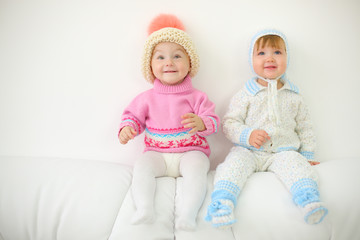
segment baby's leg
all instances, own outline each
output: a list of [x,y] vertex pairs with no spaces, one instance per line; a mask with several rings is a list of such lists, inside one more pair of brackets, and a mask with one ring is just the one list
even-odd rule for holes
[[319,197],[319,192],[317,182],[317,175],[312,166],[308,163],[307,159],[297,152],[293,151],[279,152],[273,156],[273,163],[269,166],[268,170],[275,173],[285,185],[292,195],[294,203],[301,208],[304,214],[305,221],[310,224],[316,224],[322,221],[327,214],[328,210],[324,206]]
[[223,228],[229,227],[236,222],[233,211],[234,207],[236,206],[237,198],[247,179],[256,169],[256,160],[253,154],[250,150],[240,147],[234,147],[228,155],[223,163],[217,167],[214,182],[214,190],[212,194],[212,202],[208,209],[208,213],[206,220],[212,222],[213,226]]
[[154,213],[154,197],[156,185],[156,177],[163,176],[166,171],[166,166],[161,153],[149,151],[143,154],[142,158],[136,161],[133,172],[132,187],[132,193],[134,201],[136,207],[136,211],[132,219],[132,224],[149,223],[153,222],[155,218]]
[[204,200],[206,194],[207,186],[207,174],[209,170],[210,164],[208,157],[202,152],[198,151],[191,151],[183,154],[181,158],[180,165],[180,172],[183,177],[183,193],[182,191],[183,200],[180,206],[180,211],[179,217],[176,223],[176,228],[186,230],[194,230],[196,227],[196,219],[199,210]]

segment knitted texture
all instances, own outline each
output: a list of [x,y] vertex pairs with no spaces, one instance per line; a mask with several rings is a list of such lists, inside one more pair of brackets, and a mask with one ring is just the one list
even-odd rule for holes
[[[268,171],[274,173],[290,192],[296,205],[305,209],[306,222],[309,217],[309,222],[317,221],[323,216],[321,212],[315,213],[317,210],[308,207],[308,205],[319,201],[319,194],[316,181],[317,175],[315,171],[302,155],[295,151],[285,151],[277,153],[270,153],[262,151],[253,151],[243,147],[233,147],[223,163],[218,165],[214,179],[215,185],[211,196],[212,200],[208,209],[207,220],[214,224],[214,221],[219,222],[223,221],[227,222],[228,216],[214,219],[213,218],[218,212],[223,213],[227,208],[220,202],[225,201],[231,202],[236,208],[237,202],[237,198],[249,177],[254,173],[260,171]],[[232,215],[230,219],[236,219]]]
[[[224,180],[221,180],[215,183],[214,190],[225,190],[231,194],[232,195],[236,197],[240,194],[240,189],[237,185],[232,182]],[[235,203],[234,204],[235,206]]]
[[[157,78],[154,83],[154,88],[144,92],[137,96],[124,111],[120,126],[120,130],[126,126],[131,126],[136,130],[138,134],[145,132],[145,151],[172,152],[184,152],[194,150],[202,151],[209,156],[210,152],[209,145],[205,137],[218,132],[219,117],[215,113],[215,104],[210,101],[205,93],[193,88],[190,77],[188,75],[181,84],[175,85],[163,85]],[[181,116],[187,113],[193,113],[199,116],[203,121],[206,129],[205,131],[189,134],[190,129],[186,128],[181,124]]]
[[322,202],[316,202],[308,204],[306,206],[302,208],[303,214],[304,212],[304,220],[309,224],[317,224],[321,222],[323,222],[322,221],[328,213],[328,209],[326,208]]
[[[214,192],[220,190],[224,190],[232,194],[236,198],[237,198],[247,178],[255,171],[256,167],[256,162],[251,160],[252,154],[249,150],[237,147],[233,147],[230,152],[227,156],[224,162],[218,165],[216,169],[216,173],[214,177]],[[235,205],[237,201],[233,201]]]
[[240,188],[235,184],[229,181],[219,180],[221,181],[217,181],[214,187],[214,190],[211,196],[212,201],[208,208],[207,215],[205,218],[206,221],[211,221],[214,227],[225,228],[230,226],[237,221],[236,220],[234,215],[233,210],[237,202],[237,198],[240,193]]
[[303,178],[305,179],[301,179],[293,184],[290,190],[291,193],[293,197],[293,201],[294,201],[296,205],[303,207],[310,203],[316,202],[320,202],[318,187],[317,183],[312,179],[308,178]]
[[235,219],[234,212],[234,205],[232,201],[225,199],[219,199],[221,200],[214,201],[209,205],[207,215],[205,218],[206,221],[212,222],[213,226],[218,228],[223,229],[231,227],[237,220]]
[[194,77],[198,71],[199,67],[199,58],[192,40],[190,36],[184,31],[171,26],[169,27],[165,27],[152,33],[146,41],[144,48],[142,62],[142,72],[146,80],[153,83],[155,78],[152,72],[151,67],[151,60],[154,48],[158,44],[162,42],[169,42],[176,43],[180,45],[184,48],[190,59],[190,65],[191,69],[189,73],[190,77]]
[[303,189],[314,188],[312,189],[317,189],[316,181],[317,177],[316,172],[301,154],[295,151],[285,151],[278,153],[271,153],[259,151],[254,151],[241,147],[233,147],[223,163],[222,163],[217,167],[214,179],[215,186],[212,198],[215,199],[220,198],[232,199],[231,198],[222,196],[220,190],[226,191],[236,197],[238,196],[246,181],[254,172],[263,171],[267,171],[275,173],[293,195],[297,193],[300,195]]
[[[297,87],[291,82],[287,80],[283,80],[284,86],[278,90],[277,96],[279,107],[280,124],[276,125],[269,119],[269,110],[267,102],[268,94],[267,88],[257,83],[255,79],[251,79],[246,83],[244,88],[237,93],[232,99],[227,112],[224,117],[223,122],[223,129],[226,137],[236,145],[241,146],[256,151],[276,152],[289,151],[298,151],[309,160],[313,160],[316,142],[308,109]],[[266,131],[269,135],[272,138],[264,144],[259,150],[249,144],[249,137],[254,129],[261,129]]]
[[170,14],[160,14],[152,20],[148,27],[148,35],[150,35],[154,32],[159,30],[163,28],[170,27],[182,30],[182,31],[186,31],[184,26],[182,22],[175,16]]

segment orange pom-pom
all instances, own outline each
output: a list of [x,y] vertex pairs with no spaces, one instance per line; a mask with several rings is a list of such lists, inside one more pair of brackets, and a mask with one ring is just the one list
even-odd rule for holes
[[185,28],[181,21],[175,16],[170,14],[161,14],[159,15],[153,19],[148,28],[148,35],[152,34],[154,32],[159,30],[163,28],[170,27],[179,29],[185,31]]

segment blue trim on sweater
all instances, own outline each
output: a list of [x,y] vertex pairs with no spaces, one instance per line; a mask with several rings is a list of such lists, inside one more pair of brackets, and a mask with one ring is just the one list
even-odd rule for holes
[[291,82],[288,80],[285,81],[288,82],[290,86],[290,90],[291,90],[296,93],[299,93],[299,88]]
[[256,78],[252,78],[252,79],[246,82],[245,86],[248,91],[251,95],[255,96],[260,90],[259,86],[256,83]]
[[264,151],[264,149],[262,145],[259,149],[258,149],[252,146],[247,145],[235,144],[235,146],[243,147],[244,148],[254,151]]
[[130,123],[130,125],[135,128],[134,130],[138,133],[136,134],[140,134],[140,127],[137,123],[137,122],[131,119],[125,119],[121,122],[124,123]]
[[[264,147],[262,146],[258,149],[250,145],[245,144],[240,142],[242,144],[235,144],[233,145],[243,147],[245,148],[254,151],[265,151]],[[277,153],[285,151],[293,151],[298,152],[298,148],[291,146],[287,147],[280,147],[275,150],[274,153]],[[307,152],[303,151],[305,152],[301,152],[299,153],[309,160],[313,160],[314,158],[314,152]],[[244,136],[240,136],[241,142],[242,140],[241,138],[245,138]]]
[[217,133],[218,131],[218,125],[216,120],[214,119],[216,118],[211,117],[210,115],[209,118],[213,121],[215,129],[214,128],[214,133]]
[[[250,95],[254,96],[259,92],[264,89],[267,89],[267,87],[262,86],[257,83],[257,79],[256,77],[249,80],[245,83],[245,87],[247,91]],[[285,76],[281,78],[281,80],[284,84],[284,87],[281,89],[286,89],[294,92],[295,93],[299,94],[299,88],[293,83],[287,79],[286,80]]]
[[122,123],[129,122],[136,124],[136,122],[130,119],[128,119],[121,121],[124,122]]
[[313,160],[314,158],[314,152],[307,151],[303,151],[299,153],[309,160]]
[[245,129],[244,129],[240,135],[240,140],[239,138],[240,145],[245,146],[249,146],[249,144],[247,143],[250,133],[252,130],[251,128],[247,128]]
[[163,138],[170,138],[179,137],[179,136],[181,137],[187,135],[190,130],[180,132],[176,133],[168,134],[163,134],[155,133],[151,132],[148,128],[145,129],[146,133],[147,133],[152,136]]
[[295,147],[280,147],[278,148],[277,148],[276,152],[289,151],[295,151],[299,150]]

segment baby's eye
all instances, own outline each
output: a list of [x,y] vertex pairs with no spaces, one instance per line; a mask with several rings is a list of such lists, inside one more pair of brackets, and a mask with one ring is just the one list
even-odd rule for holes
[[163,56],[159,55],[159,57],[158,55],[156,59],[163,60],[165,58]]
[[182,57],[179,55],[175,55],[174,58],[177,59]]
[[276,53],[274,54],[281,55],[282,53],[282,52],[278,50],[274,52]]
[[264,55],[266,54],[262,51],[258,52],[258,55]]

